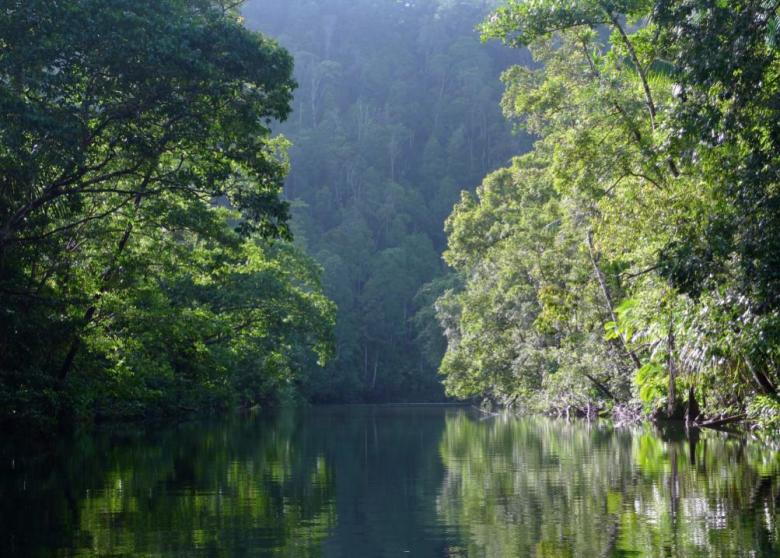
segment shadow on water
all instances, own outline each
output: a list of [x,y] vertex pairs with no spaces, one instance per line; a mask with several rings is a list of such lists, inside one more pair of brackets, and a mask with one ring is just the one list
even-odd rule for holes
[[606,425],[503,417],[485,420],[462,408],[357,406],[316,408],[181,424],[170,428],[108,431],[63,438],[44,447],[26,447],[7,441],[0,449],[0,556],[98,555],[229,556],[401,556],[548,557],[655,556],[684,557],[779,556],[777,512],[780,501],[780,450],[725,433],[645,428],[618,431]]

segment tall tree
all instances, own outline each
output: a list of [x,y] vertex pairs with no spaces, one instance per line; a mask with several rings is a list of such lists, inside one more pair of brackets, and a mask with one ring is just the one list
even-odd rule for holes
[[[91,414],[98,390],[120,384],[131,406],[139,402],[138,393],[165,393],[159,382],[177,378],[205,389],[217,380],[187,377],[198,364],[192,350],[219,362],[224,355],[213,327],[234,328],[237,339],[251,326],[270,333],[293,324],[324,340],[322,328],[304,325],[303,312],[327,324],[329,311],[325,302],[291,311],[294,316],[252,316],[262,297],[279,304],[293,304],[293,290],[303,297],[319,295],[316,275],[263,239],[289,239],[288,204],[279,197],[287,169],[286,142],[271,136],[270,123],[288,116],[294,85],[291,56],[276,43],[243,27],[234,8],[209,0],[120,1],[82,0],[70,2],[12,2],[0,16],[0,106],[5,116],[0,131],[0,289],[1,293],[0,370],[4,415],[37,414],[53,417],[63,408]],[[207,285],[222,287],[224,297],[246,295],[246,312],[206,294]],[[155,347],[159,376],[142,367]],[[294,266],[289,272],[268,271],[286,264]],[[264,369],[258,362],[254,372],[262,376]]]
[[[530,392],[533,407],[547,409],[606,407],[636,399],[650,411],[681,417],[686,398],[689,421],[700,415],[699,395],[706,400],[704,414],[773,409],[776,416],[778,324],[774,302],[777,249],[774,241],[775,123],[778,6],[772,3],[605,1],[509,0],[483,23],[483,34],[515,46],[529,46],[541,68],[514,67],[505,73],[504,111],[538,137],[533,159],[520,158],[508,173],[487,179],[475,199],[464,197],[449,220],[449,260],[465,277],[465,290],[448,293],[440,302],[440,318],[448,333],[449,349],[442,366],[451,392],[485,394],[509,403]],[[551,286],[539,279],[527,255],[519,262],[504,259],[523,253],[534,246],[544,258],[555,258],[559,270]],[[528,371],[517,366],[529,342],[548,359]],[[546,224],[527,222],[551,201],[560,209]],[[503,326],[496,326],[507,307],[529,305]],[[486,367],[467,352],[474,337],[473,349],[493,359]],[[567,237],[577,249],[560,253],[558,244]],[[546,180],[551,186],[543,198],[531,196]],[[572,366],[573,353],[586,362],[591,354],[591,366]],[[598,354],[605,351],[617,358],[615,367]],[[495,187],[506,179],[511,187]]]

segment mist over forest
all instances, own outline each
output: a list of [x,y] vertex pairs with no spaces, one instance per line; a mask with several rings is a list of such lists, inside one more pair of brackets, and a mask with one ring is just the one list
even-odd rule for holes
[[520,558],[562,557],[777,558],[780,552],[780,0],[4,0],[0,10],[0,556],[186,556]]
[[323,371],[312,370],[306,393],[317,401],[429,401],[443,398],[438,369],[445,347],[433,306],[436,298],[455,283],[440,255],[447,245],[443,224],[463,190],[473,190],[487,173],[507,164],[512,156],[531,148],[527,134],[514,134],[499,105],[503,89],[499,75],[512,64],[531,62],[529,53],[481,41],[476,28],[494,3],[440,1],[406,2],[365,0],[349,1],[250,0],[242,9],[248,26],[278,40],[294,57],[296,88],[291,117],[276,129],[291,141],[290,172],[285,183],[285,198],[291,201],[295,241],[324,267],[323,290],[337,305],[335,357]]
[[291,403],[461,402],[516,412],[636,421],[672,420],[703,428],[739,424],[772,430],[780,424],[780,121],[778,117],[780,14],[777,2],[696,0],[406,0],[28,0],[11,3],[0,15],[0,417],[7,424],[47,432],[61,426],[275,408]]

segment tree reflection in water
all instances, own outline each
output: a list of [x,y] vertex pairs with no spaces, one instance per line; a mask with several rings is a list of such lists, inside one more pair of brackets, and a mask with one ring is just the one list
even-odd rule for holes
[[692,433],[689,438],[681,431],[658,432],[651,428],[619,431],[603,426],[536,419],[499,418],[480,422],[462,416],[449,419],[439,450],[447,473],[441,492],[438,510],[445,522],[462,526],[466,541],[460,554],[470,556],[509,557],[656,556],[678,557],[777,556],[780,551],[778,522],[780,451],[717,432]]
[[4,496],[0,516],[4,519],[0,556],[49,555],[55,551],[69,555],[186,555],[231,556],[262,552],[301,557],[318,556],[319,546],[335,522],[332,470],[306,439],[309,434],[290,413],[275,418],[236,418],[209,423],[195,423],[164,430],[85,435],[15,465],[16,473],[1,475]]
[[780,495],[780,452],[777,447],[715,432],[689,436],[680,431],[659,432],[650,427],[630,430],[586,423],[502,417],[483,420],[467,410],[436,407],[349,406],[314,408],[272,416],[250,415],[162,428],[86,434],[23,450],[18,441],[0,440],[0,556],[172,556],[398,557],[661,557],[777,557],[780,553],[777,512]]

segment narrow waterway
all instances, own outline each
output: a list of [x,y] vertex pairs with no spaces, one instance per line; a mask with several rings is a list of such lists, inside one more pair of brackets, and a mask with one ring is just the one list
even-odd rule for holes
[[651,427],[617,430],[608,426],[534,418],[482,417],[465,408],[359,406],[311,408],[268,415],[238,416],[171,427],[91,433],[21,452],[18,442],[2,449],[0,473],[0,556],[165,556],[502,557],[775,557],[780,556],[780,450],[733,434],[707,432],[691,437],[676,431],[661,432]]

